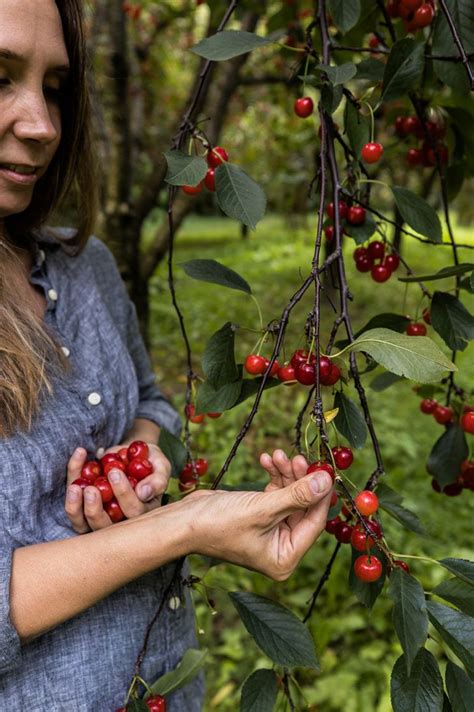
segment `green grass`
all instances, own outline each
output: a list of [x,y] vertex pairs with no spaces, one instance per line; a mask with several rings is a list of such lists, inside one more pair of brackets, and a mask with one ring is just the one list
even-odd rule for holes
[[[200,356],[209,337],[228,320],[240,325],[236,337],[236,359],[241,362],[257,340],[258,316],[254,302],[245,294],[189,279],[178,264],[192,258],[213,258],[238,271],[250,284],[262,308],[265,322],[280,318],[283,309],[310,269],[316,220],[297,217],[287,221],[270,215],[246,241],[241,238],[238,224],[224,218],[190,218],[185,223],[176,242],[176,287],[193,351],[194,368],[200,373]],[[310,623],[321,660],[321,674],[299,671],[298,678],[310,710],[389,712],[389,674],[400,651],[390,622],[391,602],[384,590],[370,615],[350,594],[347,587],[349,551],[344,547]],[[404,382],[378,394],[368,389],[369,404],[386,466],[385,481],[405,497],[404,505],[417,513],[429,532],[425,538],[405,531],[386,515],[383,519],[389,544],[394,551],[438,558],[445,556],[470,557],[472,546],[472,492],[465,492],[458,498],[441,497],[433,492],[425,468],[428,452],[443,430],[432,419],[419,413],[419,398],[413,391],[413,384]],[[195,594],[203,646],[209,647],[206,710],[237,710],[241,683],[258,666],[269,667],[269,661],[261,655],[238,620],[223,590],[248,589],[275,598],[302,615],[331,553],[335,541],[324,533],[289,581],[278,585],[238,567],[218,566],[205,577],[219,610],[214,617],[200,594]],[[291,388],[281,386],[266,394],[247,438],[243,441],[225,481],[259,480],[258,453],[279,446],[291,452],[294,420],[308,393],[301,385]],[[160,384],[180,409],[183,405],[186,364],[178,323],[171,304],[167,286],[166,264],[160,265],[152,282],[152,355]],[[417,285],[405,286],[392,277],[386,284],[374,284],[369,275],[357,273],[351,255],[354,245],[348,239],[345,249],[348,278],[354,298],[350,308],[355,330],[377,313],[388,311],[419,317],[423,305]],[[212,475],[217,473],[251,405],[250,401],[201,426],[193,426],[193,444],[197,455],[209,457]],[[403,254],[417,274],[435,271],[451,263],[451,248],[427,246],[407,237]],[[304,344],[304,323],[313,302],[309,293],[292,313],[285,340],[286,356]],[[349,477],[359,486],[365,482],[375,463],[369,443],[356,453]],[[411,567],[428,592],[444,575],[443,571],[418,561]],[[472,352],[459,354],[457,384],[469,390],[474,379]],[[323,300],[322,333],[328,336],[334,315],[328,301]],[[455,227],[459,242],[474,243],[467,228]],[[452,289],[452,279],[430,284],[431,289]],[[472,251],[460,250],[460,261],[472,261]],[[463,292],[463,302],[472,310],[472,295]],[[438,647],[430,643],[430,649],[445,663]],[[325,408],[332,407],[332,394],[325,395]],[[446,352],[446,348],[431,329],[430,334]],[[195,561],[196,572],[204,572],[201,562]],[[372,379],[372,373],[363,378],[365,386]],[[264,352],[270,355],[271,343]]]

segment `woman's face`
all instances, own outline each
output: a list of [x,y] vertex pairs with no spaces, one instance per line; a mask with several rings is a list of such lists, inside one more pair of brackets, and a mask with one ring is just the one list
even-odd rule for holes
[[36,182],[46,171],[59,145],[61,136],[60,95],[62,86],[66,79],[69,62],[59,14],[54,0],[0,0],[0,219],[24,211],[30,203]]

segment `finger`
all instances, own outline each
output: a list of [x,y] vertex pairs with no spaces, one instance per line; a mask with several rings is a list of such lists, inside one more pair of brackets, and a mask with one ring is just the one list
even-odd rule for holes
[[147,511],[146,507],[138,498],[124,473],[117,469],[112,469],[108,475],[108,479],[110,483],[115,496],[126,518],[133,518],[138,516]]
[[87,452],[85,448],[79,447],[73,453],[68,463],[67,470],[67,485],[69,485],[76,479],[80,477],[82,468],[85,463],[87,459]]
[[276,449],[273,453],[272,459],[274,464],[277,468],[281,474],[282,480],[282,486],[286,487],[294,481],[294,474],[291,460],[289,459],[284,451],[280,449]]
[[84,516],[83,507],[83,497],[81,488],[77,485],[72,485],[67,488],[65,504],[65,510],[71,523],[73,528],[77,533],[82,534],[90,531],[90,528]]
[[307,510],[306,515],[301,518],[291,530],[291,545],[293,549],[293,553],[297,562],[312,545],[317,539],[325,528],[330,504],[330,498],[331,489],[326,494],[317,504],[313,505]]
[[331,492],[332,486],[332,480],[329,474],[321,469],[304,477],[294,482],[290,485],[278,491],[268,493],[265,504],[269,509],[270,518],[275,523],[299,510],[305,510],[321,501]]
[[135,489],[135,494],[142,502],[146,503],[162,496],[168,485],[168,476],[163,473],[155,472],[138,483]]
[[260,462],[261,466],[265,469],[268,474],[270,478],[270,484],[266,487],[273,489],[277,488],[279,490],[282,486],[282,480],[281,473],[275,465],[271,456],[267,453],[263,453],[260,457]]
[[307,461],[305,457],[301,455],[297,455],[292,459],[292,463],[295,479],[300,479],[306,475],[308,467]]
[[93,486],[89,486],[84,489],[84,516],[88,524],[92,530],[98,530],[112,525],[112,521],[108,515],[104,510],[101,495],[97,488]]

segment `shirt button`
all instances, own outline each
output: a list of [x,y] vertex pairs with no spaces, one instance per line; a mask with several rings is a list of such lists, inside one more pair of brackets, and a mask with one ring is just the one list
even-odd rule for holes
[[48,297],[53,301],[57,301],[58,299],[58,295],[56,291],[57,290],[51,289],[48,292]]
[[63,353],[66,357],[69,357],[70,355],[70,351],[66,346],[62,346],[61,349]]
[[169,608],[172,610],[178,610],[181,604],[180,598],[178,596],[174,596],[169,599],[169,604],[168,602]]
[[93,405],[98,405],[100,404],[102,399],[100,395],[101,394],[95,393],[97,392],[93,392],[89,394],[87,399],[90,404]]

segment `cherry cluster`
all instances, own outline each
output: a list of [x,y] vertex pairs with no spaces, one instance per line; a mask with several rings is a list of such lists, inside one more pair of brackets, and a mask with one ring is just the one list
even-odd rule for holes
[[208,460],[200,458],[192,462],[193,461],[186,463],[179,476],[179,490],[182,492],[188,492],[194,490],[198,484],[199,478],[204,476],[208,470]]
[[[296,350],[290,361],[286,363],[281,367],[276,359],[270,371],[270,376],[277,376],[279,380],[289,385],[299,381],[302,385],[313,386],[316,382],[316,355],[310,351],[302,350]],[[341,372],[338,366],[327,356],[320,356],[319,363],[319,380],[322,385],[330,386],[335,384],[341,377]],[[270,362],[267,358],[257,354],[251,354],[246,357],[244,365],[245,370],[252,375],[260,375],[264,373]]]
[[206,416],[212,419],[217,419],[223,414],[220,412],[211,412],[204,414],[196,414],[196,409],[194,404],[190,403],[185,406],[185,414],[189,421],[195,424],[202,424],[205,420]]
[[[344,227],[345,227],[344,220],[347,225],[359,226],[364,224],[366,217],[366,210],[362,206],[354,205],[348,206],[346,202],[341,200],[338,204],[339,219],[343,221],[342,232],[345,232]],[[328,241],[332,240],[334,236],[334,226],[331,224],[326,226],[324,230],[325,236]],[[334,203],[330,202],[326,208],[326,212],[329,218],[333,221],[335,212]]]
[[378,240],[374,240],[367,245],[367,247],[359,246],[353,251],[353,256],[357,270],[363,273],[370,272],[373,280],[378,283],[386,282],[398,268],[400,264],[400,259],[397,254],[391,253],[385,256],[385,247],[384,243]]
[[[432,415],[437,423],[445,425],[454,421],[455,414],[453,408],[450,406],[441,406],[435,399],[425,398],[420,402],[420,409],[422,413]],[[464,432],[471,434],[474,434],[474,407],[469,405],[465,405],[460,420],[460,425]]]
[[448,150],[446,145],[442,141],[446,134],[446,125],[438,121],[429,120],[422,123],[418,117],[412,115],[406,116],[398,115],[395,120],[394,125],[396,135],[401,138],[407,138],[412,137],[422,141],[421,145],[417,147],[412,147],[407,150],[406,157],[407,164],[411,167],[436,167],[436,152],[440,160],[445,165],[448,161]]
[[403,22],[406,32],[415,33],[419,30],[429,26],[433,21],[435,14],[435,4],[434,0],[428,0],[428,3],[423,0],[389,0],[386,7],[389,16],[393,19],[401,18]]
[[209,167],[205,176],[204,179],[194,186],[184,185],[182,187],[183,192],[189,195],[193,196],[202,192],[204,186],[208,191],[215,192],[215,169],[222,163],[228,161],[229,157],[227,151],[222,147],[218,146],[208,150],[206,155],[206,159]]
[[122,448],[116,452],[106,454],[99,460],[91,460],[86,462],[82,468],[80,477],[74,480],[72,484],[80,486],[82,490],[89,486],[94,486],[99,490],[104,507],[104,509],[114,523],[124,520],[125,516],[118,502],[115,497],[107,476],[112,469],[118,469],[125,473],[132,488],[135,489],[138,482],[153,473],[153,466],[149,459],[149,447],[144,441],[134,441],[127,447]]
[[432,479],[432,488],[438,493],[442,493],[448,496],[459,496],[464,488],[474,492],[474,460],[464,460],[461,464],[459,473],[454,483],[448,484],[443,489],[435,478]]
[[[155,695],[148,698],[145,702],[150,712],[166,712],[166,700],[163,696],[159,695]],[[121,707],[116,710],[116,712],[127,712],[127,707]]]

